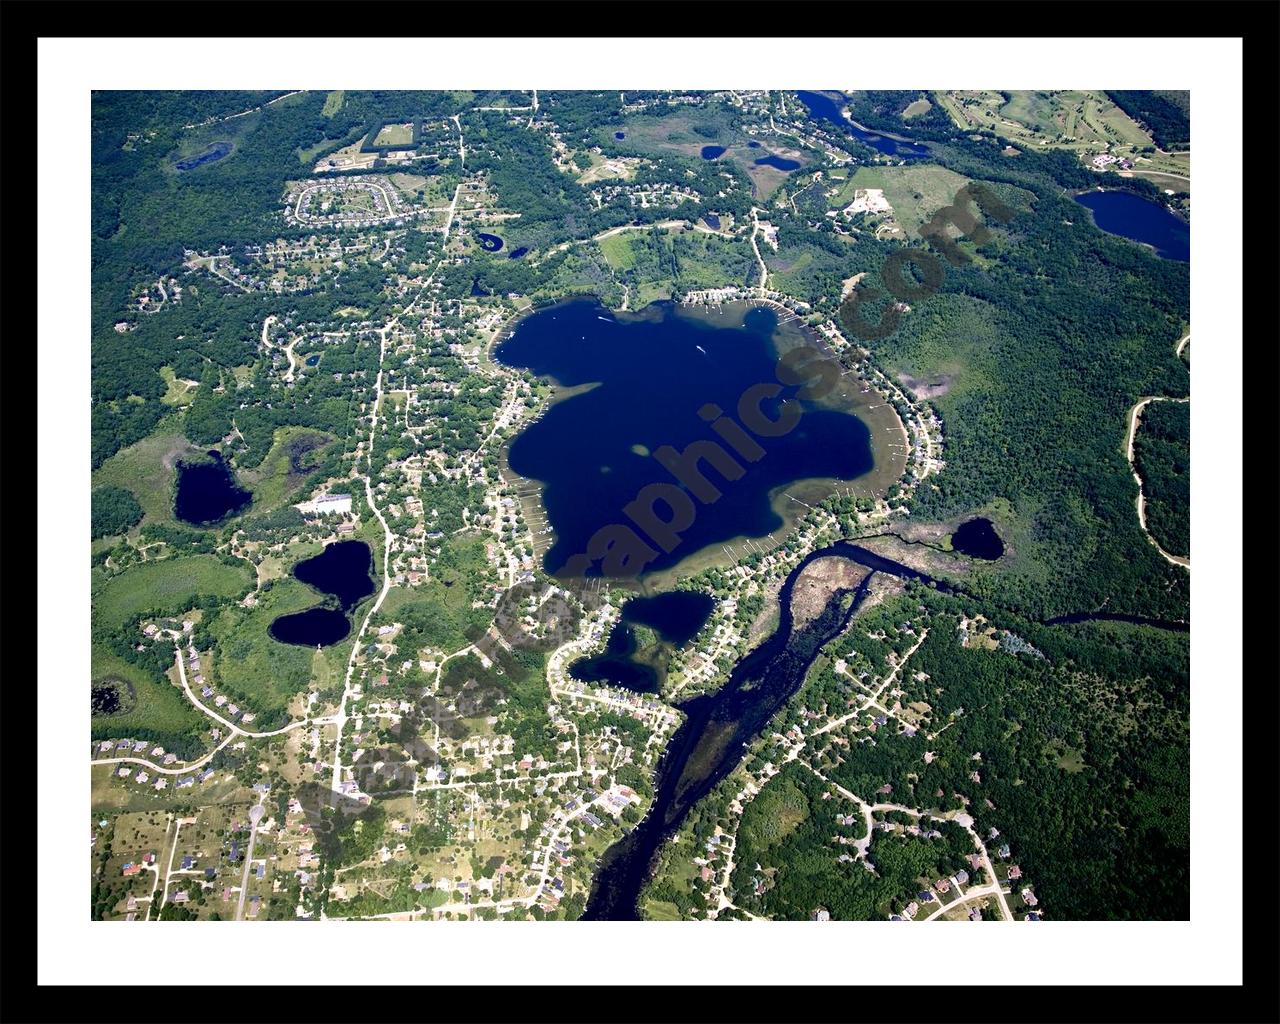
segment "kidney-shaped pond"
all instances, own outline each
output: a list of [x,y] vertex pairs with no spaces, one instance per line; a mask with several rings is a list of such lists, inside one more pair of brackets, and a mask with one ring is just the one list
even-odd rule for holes
[[296,579],[330,596],[330,600],[324,605],[276,618],[269,628],[270,635],[280,642],[311,646],[328,646],[343,640],[350,631],[349,612],[364,598],[374,593],[376,588],[372,575],[372,551],[363,541],[342,541],[327,545],[322,553],[297,564],[292,571]]

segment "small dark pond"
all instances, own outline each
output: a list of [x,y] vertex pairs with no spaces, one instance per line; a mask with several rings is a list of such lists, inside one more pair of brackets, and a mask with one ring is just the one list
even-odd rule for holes
[[705,214],[702,218],[706,224],[714,230],[719,230],[721,226],[720,218],[714,214]]
[[701,158],[708,160],[712,160],[716,159],[726,152],[726,147],[720,146],[704,146],[701,150]]
[[770,166],[780,170],[789,171],[801,167],[801,162],[780,157],[774,154],[770,155],[756,159],[754,164]]
[[747,143],[749,148],[757,149],[761,147],[761,144],[757,141],[752,140]]
[[315,367],[320,360],[320,354],[316,354],[307,358],[304,365]]
[[223,158],[231,152],[233,146],[228,142],[216,142],[203,152],[194,156],[177,162],[176,166],[179,171],[189,171],[205,164],[214,162]]
[[1094,190],[1075,196],[1076,201],[1090,210],[1097,227],[1105,232],[1151,246],[1160,257],[1183,262],[1189,261],[1190,237],[1189,224],[1162,205],[1131,192],[1116,190]]
[[503,248],[504,242],[500,237],[492,234],[484,233],[476,233],[483,250],[490,252],[498,252]]
[[[575,679],[588,682],[603,682],[640,692],[657,692],[660,687],[660,675],[664,673],[669,650],[662,650],[663,645],[670,649],[682,647],[694,638],[705,624],[714,607],[714,600],[710,595],[689,591],[676,591],[651,597],[633,598],[623,606],[619,620],[610,634],[604,653],[594,657],[581,659],[570,666],[569,675]],[[640,650],[633,626],[650,627],[663,643]]]
[[305,646],[330,646],[346,638],[350,631],[350,622],[343,612],[332,608],[318,607],[298,613],[282,616],[273,621],[269,629],[270,635],[279,642]]
[[1004,554],[1004,544],[989,520],[984,518],[975,518],[965,522],[958,527],[951,537],[952,546],[955,551],[973,558],[995,561]]
[[626,604],[621,613],[622,620],[652,628],[667,642],[677,647],[682,647],[694,638],[705,624],[714,607],[714,600],[710,595],[692,591],[675,591],[651,597],[633,599]]
[[91,713],[95,715],[110,715],[119,712],[123,704],[121,688],[127,688],[129,684],[109,679],[93,683],[91,687]]
[[615,140],[621,140],[625,139],[625,133],[620,131],[614,133]]
[[210,450],[210,461],[178,463],[178,474],[174,508],[177,519],[196,525],[209,525],[241,511],[252,502],[252,493],[239,486],[234,475],[217,450]]
[[519,247],[510,253],[508,258],[513,260],[521,258],[529,251],[528,247]]
[[269,630],[271,636],[281,642],[310,646],[327,646],[343,640],[351,630],[347,614],[364,598],[374,593],[376,586],[370,574],[372,569],[372,551],[363,541],[340,541],[326,546],[322,553],[297,564],[292,571],[295,579],[331,596],[331,602],[297,613],[281,616],[273,621]]

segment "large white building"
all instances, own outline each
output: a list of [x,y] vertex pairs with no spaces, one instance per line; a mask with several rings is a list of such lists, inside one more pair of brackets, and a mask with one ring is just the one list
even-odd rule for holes
[[352,499],[350,494],[324,494],[310,501],[293,506],[304,514],[323,514],[338,513],[343,514],[352,512]]

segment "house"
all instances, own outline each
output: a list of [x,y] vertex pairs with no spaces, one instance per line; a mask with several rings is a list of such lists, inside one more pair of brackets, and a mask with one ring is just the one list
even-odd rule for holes
[[140,770],[135,776],[135,781],[141,784],[147,782],[149,778],[148,773],[144,770]]
[[182,857],[180,868],[182,870],[187,870],[193,867],[194,862],[194,858],[188,854]]
[[1016,880],[1022,877],[1022,873],[1019,865],[1014,864],[1009,867],[1008,874],[1008,878],[1011,880]]
[[142,858],[143,863],[150,865],[155,863],[156,859],[156,854],[153,852],[147,852]]
[[817,908],[811,916],[811,920],[816,921],[830,921],[830,912],[824,908]]
[[138,875],[142,869],[141,864],[127,863],[122,867],[122,875],[128,877]]
[[969,880],[969,876],[967,872],[963,870],[959,870],[953,877],[956,883],[960,885],[967,884]]
[[117,771],[117,775],[120,777],[127,777],[130,773],[130,769],[126,766],[121,766]]
[[940,893],[946,893],[950,891],[950,883],[945,879],[940,879],[934,883],[934,889]]

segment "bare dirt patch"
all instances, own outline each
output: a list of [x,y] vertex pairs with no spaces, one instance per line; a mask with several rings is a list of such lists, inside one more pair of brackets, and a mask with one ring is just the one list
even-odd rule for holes
[[938,374],[923,378],[916,378],[906,374],[899,374],[898,379],[905,387],[909,389],[917,400],[927,399],[939,396],[948,392],[954,380],[954,374]]
[[794,584],[791,596],[791,608],[794,629],[802,628],[820,615],[834,593],[839,590],[856,588],[868,574],[869,570],[844,558],[830,556],[817,559],[806,566]]

